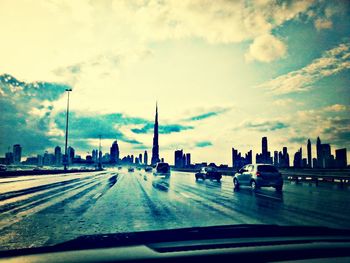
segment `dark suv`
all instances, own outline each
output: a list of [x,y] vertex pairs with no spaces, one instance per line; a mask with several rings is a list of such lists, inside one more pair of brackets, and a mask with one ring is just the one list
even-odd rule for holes
[[170,175],[170,167],[168,163],[166,163],[160,162],[156,164],[155,170],[154,174],[156,175],[160,174],[158,175]]
[[201,179],[203,180],[208,179],[213,180],[217,180],[219,183],[222,177],[222,175],[220,172],[219,173],[215,167],[202,167],[200,171],[195,174],[196,181],[197,180]]

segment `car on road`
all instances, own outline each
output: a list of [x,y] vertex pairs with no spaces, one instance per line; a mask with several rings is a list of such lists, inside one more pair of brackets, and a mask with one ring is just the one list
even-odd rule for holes
[[281,174],[276,167],[270,164],[249,164],[244,166],[234,175],[233,179],[234,189],[238,190],[242,186],[251,186],[252,190],[256,190],[262,187],[274,187],[278,191],[282,191],[283,185],[283,179]]
[[133,167],[129,167],[128,170],[128,172],[134,172],[134,168]]
[[158,164],[157,162],[154,173],[156,175],[170,175],[170,167],[168,163],[163,162],[159,162]]
[[151,172],[152,171],[152,167],[147,166],[147,167],[144,168],[145,172]]
[[202,167],[200,171],[195,174],[196,181],[198,181],[200,179],[204,180],[203,181],[207,179],[213,180],[217,180],[219,183],[223,175],[214,167],[210,167],[210,166],[208,167]]

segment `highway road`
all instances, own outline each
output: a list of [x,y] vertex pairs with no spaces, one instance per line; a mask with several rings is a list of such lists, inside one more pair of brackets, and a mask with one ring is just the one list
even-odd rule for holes
[[255,193],[248,188],[233,192],[232,177],[224,176],[221,183],[214,181],[196,182],[193,173],[173,172],[168,179],[138,170],[130,174],[125,167],[121,170],[111,170],[96,172],[54,175],[26,176],[0,179],[0,250],[28,247],[35,247],[55,244],[75,238],[81,235],[163,229],[230,224],[268,224],[291,225],[312,225],[342,228],[350,228],[350,189],[333,186],[317,186],[310,184],[297,184],[286,182],[283,193],[278,193],[272,189],[262,189]]

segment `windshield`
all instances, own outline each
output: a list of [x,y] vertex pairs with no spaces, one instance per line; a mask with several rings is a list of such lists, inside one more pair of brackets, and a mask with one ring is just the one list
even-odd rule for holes
[[[273,224],[287,226],[322,226],[334,228],[350,228],[350,172],[348,163],[350,143],[350,1],[260,1],[240,0],[202,1],[198,0],[160,1],[113,0],[77,1],[26,0],[22,1],[0,1],[0,30],[1,34],[0,65],[0,250],[50,246],[86,235],[243,224]],[[279,172],[278,176],[259,172]]]

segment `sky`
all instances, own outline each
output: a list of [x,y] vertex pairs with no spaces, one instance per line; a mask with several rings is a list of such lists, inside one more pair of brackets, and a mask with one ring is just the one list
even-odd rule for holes
[[173,164],[175,149],[182,149],[191,153],[193,162],[213,162],[232,165],[231,154],[232,147],[244,153],[252,148],[254,156],[261,151],[261,137],[268,136],[269,151],[280,150],[286,145],[291,156],[301,146],[306,153],[306,139],[311,138],[314,157],[316,137],[320,136],[322,142],[331,144],[333,155],[335,149],[346,147],[350,158],[350,3],[346,1],[273,1],[267,0],[245,1],[172,0],[168,1],[127,0],[72,1],[66,0],[0,0],[0,155],[4,155],[13,144],[20,143],[23,148],[23,156],[32,156],[47,151],[52,152],[56,144],[64,148],[65,123],[67,96],[66,89],[71,87],[70,101],[69,144],[83,157],[98,147],[98,136],[102,135],[102,151],[108,152],[114,140],[118,140],[121,156],[132,154],[137,155],[145,150],[151,153],[155,107],[157,101],[159,109],[160,157]]

